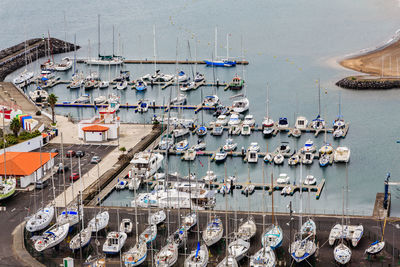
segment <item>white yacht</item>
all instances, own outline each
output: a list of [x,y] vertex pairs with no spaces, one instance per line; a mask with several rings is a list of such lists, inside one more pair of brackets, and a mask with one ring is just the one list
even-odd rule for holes
[[182,126],[181,127],[174,129],[173,132],[174,137],[177,138],[183,136],[184,136],[190,133],[190,132],[189,128]]
[[268,136],[272,135],[272,134],[274,130],[274,122],[271,118],[267,117],[265,117],[262,123],[263,135]]
[[314,154],[310,152],[306,152],[306,154],[305,152],[302,158],[302,162],[303,164],[308,165],[313,163],[314,155]]
[[274,163],[274,164],[279,165],[283,164],[284,162],[284,157],[282,153],[277,153],[274,157],[273,159]]
[[78,249],[86,247],[90,242],[91,241],[91,237],[92,231],[90,227],[88,227],[83,229],[74,236],[69,243],[69,246],[71,250],[78,250]]
[[216,163],[219,163],[225,161],[227,157],[227,152],[226,152],[222,149],[216,153],[214,159]]
[[219,97],[216,95],[207,95],[209,96],[205,96],[205,99],[204,97],[202,104],[204,105],[202,106],[211,107],[217,106],[220,102]]
[[234,100],[232,106],[233,111],[238,113],[242,113],[248,110],[249,108],[249,100],[245,97],[243,97],[237,100]]
[[209,252],[206,245],[201,245],[200,247],[200,243],[199,241],[197,249],[191,252],[189,256],[186,259],[184,263],[184,266],[187,267],[206,267],[208,263],[209,256]]
[[350,249],[344,243],[340,243],[339,245],[334,248],[334,257],[337,262],[343,265],[347,264],[351,259],[352,253]]
[[211,220],[207,225],[206,229],[204,230],[202,235],[203,239],[207,246],[211,246],[218,242],[222,237],[223,233],[223,225],[221,219],[217,217],[215,217],[211,219]]
[[127,238],[127,234],[123,232],[118,232],[112,231],[107,234],[107,235],[105,243],[103,245],[103,252],[107,254],[116,254],[120,252],[125,243]]
[[171,99],[171,103],[169,104],[174,105],[182,105],[186,104],[187,100],[187,96],[185,94],[181,93],[179,94],[175,97],[176,98]]
[[229,255],[223,259],[217,266],[218,267],[227,267],[225,266],[233,267],[237,267],[239,266],[237,262],[237,261],[233,255]]
[[48,98],[48,93],[44,90],[39,88],[33,91],[29,92],[29,96],[32,101],[36,103],[39,103],[46,102]]
[[219,125],[226,126],[228,124],[229,118],[225,115],[219,115],[217,118],[216,122],[215,120],[215,125]]
[[296,118],[295,127],[296,128],[300,130],[306,129],[308,124],[308,120],[304,117],[302,116],[300,116]]
[[63,241],[66,237],[68,234],[70,225],[67,223],[62,225],[56,224],[51,227],[47,230],[35,241],[34,246],[37,251],[40,252],[53,247],[57,245]]
[[310,152],[312,153],[316,151],[316,146],[315,146],[313,141],[310,139],[308,139],[305,143],[304,147],[301,150],[302,153]]
[[247,124],[243,124],[241,128],[241,135],[246,136],[251,135],[251,126]]
[[88,94],[84,94],[82,95],[72,102],[72,103],[83,104],[90,103],[90,96]]
[[237,236],[239,239],[243,239],[244,241],[248,241],[256,234],[256,230],[257,230],[255,221],[253,217],[251,215],[249,218],[242,223],[240,225],[238,229]]
[[246,115],[244,119],[243,124],[251,126],[254,126],[255,124],[255,120],[253,116],[254,115]]
[[6,199],[7,198],[11,196],[15,193],[16,185],[16,178],[10,177],[11,178],[4,179],[0,179],[0,200]]
[[188,139],[183,139],[185,140],[182,140],[177,143],[176,142],[175,149],[178,151],[182,151],[180,152],[187,150],[189,148],[189,144],[187,140]]
[[252,163],[257,163],[258,161],[258,154],[257,150],[248,150],[247,153],[247,162]]
[[172,266],[177,262],[178,256],[178,246],[176,243],[172,242],[173,243],[169,243],[163,247],[161,249],[155,256],[154,258],[155,266],[158,267],[168,267]]
[[212,170],[208,170],[206,173],[206,175],[202,178],[205,183],[209,183],[211,181],[213,182],[217,180],[217,176],[216,175]]
[[166,135],[162,136],[160,141],[158,145],[158,147],[160,150],[164,150],[169,149],[173,146],[174,142],[174,135],[172,134],[164,134]]
[[232,113],[229,120],[228,124],[229,126],[238,125],[241,123],[241,120],[238,114],[236,113]]
[[[62,225],[68,223],[71,227],[78,223],[81,219],[82,219],[84,210],[83,209],[80,205],[79,212],[78,214],[78,207],[77,205],[73,205],[71,206],[66,208],[66,210],[63,210],[59,216],[57,216],[56,220],[59,225]],[[79,217],[78,215],[79,213]]]
[[334,153],[334,161],[337,163],[341,162],[345,162],[345,163],[349,162],[350,156],[350,149],[347,147],[337,147],[337,148]]
[[259,152],[260,151],[260,147],[257,142],[251,142],[248,148],[246,149],[249,151],[255,151]]
[[277,153],[289,153],[290,151],[290,147],[288,143],[289,142],[282,142],[278,148],[276,150]]
[[295,241],[291,244],[289,253],[290,253],[293,259],[297,262],[301,262],[306,260],[314,254],[317,248],[314,240],[314,236],[313,235],[309,235],[305,238],[303,239],[301,234],[298,233],[295,238]]
[[290,182],[290,177],[285,173],[281,173],[277,179],[277,184],[289,184]]
[[38,210],[34,215],[30,217],[25,226],[26,230],[30,232],[34,232],[39,231],[47,227],[53,219],[55,210],[54,209],[54,205],[51,204]]
[[240,261],[245,255],[248,251],[250,247],[250,242],[246,241],[242,239],[237,239],[228,244],[228,250],[229,254],[233,256],[237,261]]
[[262,248],[256,252],[256,254],[250,257],[250,267],[274,267],[276,264],[276,257],[274,251],[269,247],[264,247]]
[[127,218],[123,218],[125,219],[122,219],[120,224],[119,229],[120,232],[125,232],[123,233],[129,234],[131,233],[133,228],[133,224],[131,220],[132,219]]
[[27,71],[27,69],[26,69],[16,77],[13,79],[13,83],[16,85],[29,81],[34,75],[34,73],[32,72]]
[[300,163],[300,155],[296,153],[293,153],[288,160],[288,165],[293,166],[298,165],[296,164]]
[[54,70],[57,71],[64,71],[68,70],[72,68],[73,62],[70,58],[66,57],[62,59],[60,63],[54,65]]
[[163,159],[164,158],[162,154],[144,151],[142,152],[136,153],[130,163],[133,164],[132,170],[132,174],[135,178],[136,177],[143,179],[146,179],[153,175],[161,168]]
[[333,124],[333,136],[334,138],[338,138],[345,137],[345,129],[346,125],[344,120],[340,117],[336,119]]
[[157,233],[157,225],[153,224],[154,225],[150,225],[140,234],[139,239],[140,240],[148,244],[152,242],[156,239]]
[[102,95],[97,96],[99,97],[94,98],[94,104],[97,105],[106,104],[107,102],[107,97]]
[[315,185],[317,182],[316,178],[312,175],[307,175],[304,181],[303,182],[304,185]]
[[117,82],[116,87],[118,90],[122,90],[126,89],[128,85],[128,81],[124,80]]
[[271,249],[274,249],[280,247],[282,243],[283,237],[283,233],[281,227],[278,225],[270,224],[272,225],[268,226],[262,236],[261,242],[264,247],[271,247]]
[[233,140],[234,139],[228,138],[226,141],[225,145],[223,147],[224,151],[232,151],[236,150],[237,146],[237,143],[234,143]]
[[123,254],[122,259],[125,265],[125,266],[130,267],[138,266],[142,264],[145,260],[147,256],[147,244],[144,242],[138,242],[126,252]]
[[180,71],[176,77],[175,75],[175,81],[178,81],[176,82],[182,83],[188,81],[190,79],[187,74],[183,71]]
[[103,211],[105,212],[100,212],[96,214],[94,218],[93,218],[89,221],[88,226],[89,227],[91,228],[92,232],[96,232],[100,231],[106,227],[107,227],[109,220],[109,215],[108,211]]
[[164,221],[166,219],[166,215],[164,211],[165,210],[160,210],[154,213],[149,216],[148,223],[151,225],[157,225]]

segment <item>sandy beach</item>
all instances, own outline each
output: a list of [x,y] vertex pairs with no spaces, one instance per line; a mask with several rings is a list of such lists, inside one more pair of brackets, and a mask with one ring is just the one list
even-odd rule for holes
[[339,61],[339,64],[347,68],[364,73],[372,75],[381,76],[399,76],[400,70],[400,40],[398,40],[385,47],[379,47],[375,50],[357,55],[351,56]]

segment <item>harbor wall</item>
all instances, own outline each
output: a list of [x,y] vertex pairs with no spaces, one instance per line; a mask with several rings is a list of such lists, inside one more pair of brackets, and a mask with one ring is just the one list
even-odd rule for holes
[[337,86],[348,89],[361,90],[370,90],[389,89],[400,88],[400,79],[388,79],[380,78],[374,79],[362,78],[351,76],[353,77],[347,77],[342,79],[336,83]]

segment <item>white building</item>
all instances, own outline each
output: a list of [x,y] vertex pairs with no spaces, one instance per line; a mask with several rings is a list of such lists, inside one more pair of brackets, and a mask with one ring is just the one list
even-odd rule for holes
[[116,116],[116,111],[112,109],[104,109],[99,112],[99,116],[96,116],[89,120],[83,120],[79,122],[78,127],[78,137],[86,142],[104,142],[110,140],[114,140],[118,138],[119,134],[119,117]]

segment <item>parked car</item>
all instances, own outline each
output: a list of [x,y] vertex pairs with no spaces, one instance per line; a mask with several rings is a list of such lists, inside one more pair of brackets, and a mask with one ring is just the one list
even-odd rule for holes
[[66,164],[64,167],[62,163],[61,162],[58,166],[57,171],[57,173],[61,173],[65,172],[69,170],[69,168]]
[[80,158],[84,156],[85,154],[85,152],[83,151],[77,151],[76,153],[76,157],[80,157]]
[[76,153],[74,150],[68,150],[66,154],[67,159],[68,158],[73,157],[77,154]]
[[36,183],[36,189],[43,189],[48,186],[48,180],[38,180]]
[[93,164],[96,164],[100,162],[101,160],[102,159],[98,156],[93,156],[91,160],[92,165]]
[[60,151],[58,149],[54,148],[49,151],[52,153],[57,153]]
[[79,179],[80,177],[78,173],[72,173],[71,177],[70,175],[70,180],[71,180],[75,181]]

